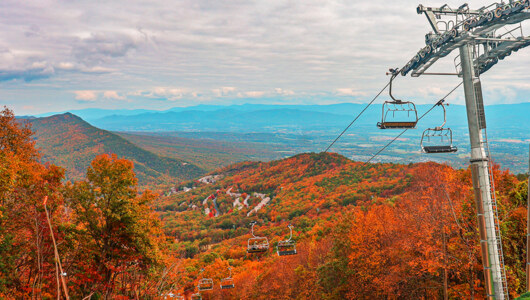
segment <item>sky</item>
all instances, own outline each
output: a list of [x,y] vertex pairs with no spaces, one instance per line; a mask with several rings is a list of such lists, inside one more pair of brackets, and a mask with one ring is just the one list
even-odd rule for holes
[[[20,115],[88,108],[127,109],[164,109],[202,104],[220,104],[224,105],[250,103],[283,104],[324,104],[350,102],[363,103],[370,101],[389,80],[385,73],[390,67],[403,67],[425,44],[424,35],[431,30],[425,17],[416,13],[417,1],[359,0],[220,0],[92,1],[60,0],[21,1],[1,0],[0,8],[0,105],[6,105]],[[524,49],[502,61],[482,76],[486,104],[518,103],[530,101],[527,95],[530,90],[530,49]],[[423,76],[419,78],[399,77],[395,83],[395,95],[421,103],[433,103],[459,83],[458,77]],[[439,61],[431,71],[454,72],[454,55]],[[461,88],[448,100],[457,104],[463,104],[463,92]],[[471,7],[481,7],[484,1],[467,0]],[[458,7],[462,1],[446,0],[451,7]],[[434,2],[423,5],[439,6],[445,3]]]

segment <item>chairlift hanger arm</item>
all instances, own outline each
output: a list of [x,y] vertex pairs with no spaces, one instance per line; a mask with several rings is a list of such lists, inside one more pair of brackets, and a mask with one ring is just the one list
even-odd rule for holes
[[254,221],[250,223],[251,225],[251,234],[255,239],[256,237],[254,233],[254,227],[257,222],[255,221]]
[[392,93],[393,83],[393,81],[399,73],[399,69],[397,68],[393,69],[389,69],[389,73],[386,73],[391,75],[391,76],[389,84],[389,95],[394,102],[401,102],[401,100],[397,99],[395,99]]
[[292,235],[293,227],[290,223],[289,226],[288,226],[290,230],[290,236],[288,240],[289,241],[291,241],[292,237]]

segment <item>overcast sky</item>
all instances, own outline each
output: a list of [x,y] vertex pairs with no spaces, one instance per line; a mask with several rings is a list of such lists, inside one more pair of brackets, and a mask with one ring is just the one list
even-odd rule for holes
[[[135,108],[166,109],[171,107],[204,104],[276,103],[281,104],[321,104],[347,102],[368,102],[389,79],[385,74],[389,67],[401,67],[424,45],[424,36],[430,28],[424,16],[416,14],[417,0],[388,1],[334,0],[234,0],[84,1],[63,1],[43,0],[37,1],[1,0],[0,8],[0,104],[9,106],[19,115],[93,107],[104,108]],[[500,62],[482,77],[487,104],[528,102],[530,86],[530,49],[524,49]],[[430,77],[412,78],[408,76],[396,80],[396,95],[423,103],[433,103],[460,81],[455,77]],[[433,71],[454,71],[453,56],[438,62]],[[455,103],[463,103],[463,91],[459,89],[451,100]],[[482,6],[484,1],[466,0],[473,7]],[[462,1],[447,0],[450,6],[457,7]],[[443,2],[424,3],[439,7]]]

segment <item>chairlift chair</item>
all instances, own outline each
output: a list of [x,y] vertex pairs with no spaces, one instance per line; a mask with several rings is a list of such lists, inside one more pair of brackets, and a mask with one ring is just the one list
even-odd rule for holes
[[[423,132],[422,137],[420,144],[422,152],[430,154],[433,153],[450,153],[457,152],[457,147],[453,146],[452,131],[450,128],[444,128],[446,121],[446,110],[442,100],[437,104],[443,108],[444,117],[444,121],[442,125],[434,128],[428,128]],[[442,144],[430,144],[431,139],[437,139],[439,138]]]
[[191,295],[191,300],[202,300],[202,296],[201,296],[200,292],[196,293]]
[[293,226],[289,223],[290,235],[289,239],[288,239],[284,241],[279,241],[277,247],[277,252],[278,256],[282,256],[293,255],[297,254],[296,246],[296,242],[292,239],[292,230]]
[[382,120],[376,124],[381,129],[414,129],[418,121],[418,116],[415,104],[409,101],[403,101],[395,98],[392,94],[392,82],[400,71],[396,69],[390,69],[391,75],[389,86],[389,94],[392,100],[384,102],[382,108]]
[[251,233],[253,237],[248,240],[247,249],[247,253],[262,253],[268,251],[269,247],[269,242],[267,238],[265,237],[259,237],[254,235],[254,233],[253,229],[256,222],[252,222],[251,225]]
[[233,279],[231,276],[231,267],[228,268],[229,272],[229,276],[227,278],[223,278],[220,283],[221,290],[222,289],[230,289],[235,287]]
[[[181,295],[179,294],[175,294],[171,292],[166,295],[166,296],[170,298],[174,298],[178,300],[182,300],[186,299]],[[166,299],[166,297],[163,298]]]
[[[202,278],[199,280],[198,287],[199,292],[201,291],[205,291],[212,290],[214,286],[213,280],[210,278]],[[201,269],[201,274],[204,270],[205,269]]]

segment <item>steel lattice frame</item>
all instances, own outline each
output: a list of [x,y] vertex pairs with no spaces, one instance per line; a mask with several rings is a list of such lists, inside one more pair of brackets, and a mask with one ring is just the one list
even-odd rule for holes
[[[515,1],[510,4],[495,3],[477,10],[471,10],[464,8],[454,10],[444,7],[437,9],[427,8],[420,5],[417,9],[417,13],[426,15],[435,33],[426,35],[426,46],[419,51],[401,70],[401,74],[405,76],[410,73],[414,78],[423,74],[438,60],[446,56],[463,45],[468,44],[478,46],[474,58],[474,64],[480,74],[485,72],[498,62],[513,52],[530,45],[530,36],[523,36],[521,27],[521,34],[517,37],[513,35],[513,31],[497,36],[496,31],[504,26],[516,24],[530,18],[529,4],[530,0]],[[452,15],[456,19],[447,21],[435,21],[443,15]],[[447,28],[438,28],[444,24]],[[479,53],[479,48],[484,51]],[[461,76],[461,70],[457,74]]]

